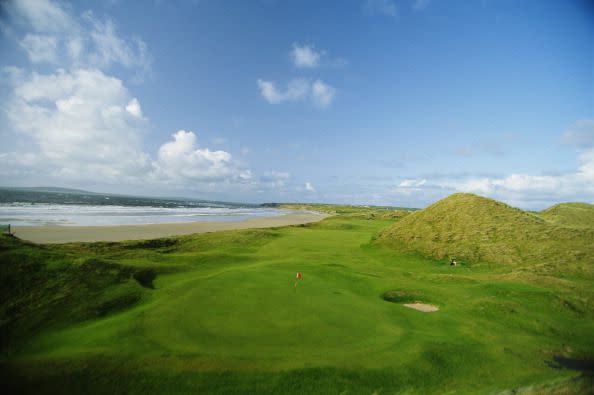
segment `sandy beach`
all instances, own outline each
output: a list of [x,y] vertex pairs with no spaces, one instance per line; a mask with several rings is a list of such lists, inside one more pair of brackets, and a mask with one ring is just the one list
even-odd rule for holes
[[180,235],[239,229],[277,227],[315,222],[328,216],[324,214],[309,212],[297,212],[278,216],[254,218],[240,221],[197,222],[158,224],[106,226],[52,226],[30,227],[13,227],[13,233],[19,238],[41,244],[50,244],[76,242],[116,241],[149,239]]

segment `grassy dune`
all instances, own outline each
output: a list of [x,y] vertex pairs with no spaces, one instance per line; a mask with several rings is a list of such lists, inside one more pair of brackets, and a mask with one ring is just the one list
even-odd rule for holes
[[[594,357],[594,298],[592,262],[575,261],[575,271],[544,273],[532,271],[530,266],[478,264],[452,268],[446,262],[377,244],[374,239],[395,220],[373,220],[358,216],[337,216],[312,224],[273,229],[230,231],[137,242],[36,246],[5,236],[0,238],[2,360],[2,386],[13,390],[40,393],[322,393],[326,394],[457,393],[498,393],[515,390],[526,393],[588,393],[594,383],[591,376],[560,367],[554,357],[561,355],[576,361]],[[424,313],[403,307],[400,302],[418,300],[440,306],[437,313]],[[295,272],[303,272],[303,280],[294,288]]]
[[594,205],[585,203],[562,203],[553,206],[537,214],[540,216],[540,217],[556,225],[575,228],[594,228]]
[[[458,193],[441,200],[422,210],[413,213],[384,230],[379,238],[382,242],[395,245],[400,249],[415,250],[440,259],[454,257],[469,262],[486,262],[498,264],[526,264],[541,265],[558,270],[572,270],[583,264],[590,268],[594,260],[594,228],[585,228],[577,226],[558,226],[536,214],[520,210],[494,200],[471,194]],[[572,224],[577,223],[562,214],[558,222],[564,221]]]

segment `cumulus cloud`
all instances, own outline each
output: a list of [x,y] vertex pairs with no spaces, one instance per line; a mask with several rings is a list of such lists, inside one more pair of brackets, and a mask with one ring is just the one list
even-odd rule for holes
[[[231,163],[232,156],[228,152],[220,150],[216,151],[212,151],[207,148],[199,148],[196,135],[190,131],[181,130],[172,135],[173,140],[164,144],[159,148],[157,161],[155,163],[156,170],[158,177],[164,177],[168,179],[179,180],[214,181],[220,181],[231,176],[235,173]],[[251,174],[238,172],[240,178],[251,178]]]
[[321,80],[315,80],[313,83],[306,79],[299,78],[289,81],[285,90],[278,89],[274,82],[259,79],[257,82],[262,97],[268,102],[272,104],[277,104],[285,102],[309,100],[313,104],[318,107],[323,108],[328,107],[334,100],[336,93],[336,89]]
[[309,182],[306,182],[305,185],[305,190],[309,192],[316,192],[316,190],[313,185]]
[[398,17],[398,9],[395,3],[391,0],[366,0],[363,6],[364,11],[369,15],[378,15],[392,17]]
[[47,75],[33,73],[14,87],[13,95],[7,106],[7,118],[16,132],[31,139],[34,144],[30,149],[36,149],[43,164],[41,171],[50,170],[53,174],[85,178],[91,174],[108,178],[140,173],[146,170],[148,165],[148,158],[140,149],[144,121],[141,116],[140,104],[130,94],[119,79],[108,76],[97,70],[77,70],[70,73],[60,69],[55,73]]
[[294,43],[291,51],[290,52],[290,57],[294,65],[299,68],[314,68],[319,66],[321,57],[324,52],[317,51],[313,45],[299,45],[298,43]]

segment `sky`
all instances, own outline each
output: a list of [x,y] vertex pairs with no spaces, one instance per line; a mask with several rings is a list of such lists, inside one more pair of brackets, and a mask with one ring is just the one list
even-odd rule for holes
[[158,196],[177,196],[243,202],[318,202],[423,207],[454,192],[470,192],[494,198],[524,209],[541,209],[562,201],[594,202],[594,4],[588,1],[424,0],[356,0],[332,1],[284,0],[107,1],[10,0],[0,2],[0,186],[60,186],[104,192]]

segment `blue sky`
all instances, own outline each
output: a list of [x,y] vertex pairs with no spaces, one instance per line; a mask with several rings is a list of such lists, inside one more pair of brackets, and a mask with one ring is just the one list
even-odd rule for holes
[[1,85],[0,96],[0,185],[52,185],[112,192],[257,202],[298,201],[399,205],[421,207],[456,191],[480,193],[525,208],[538,209],[560,201],[594,201],[594,8],[586,1],[398,1],[394,0],[328,1],[78,1],[23,0],[2,2],[0,48]]

